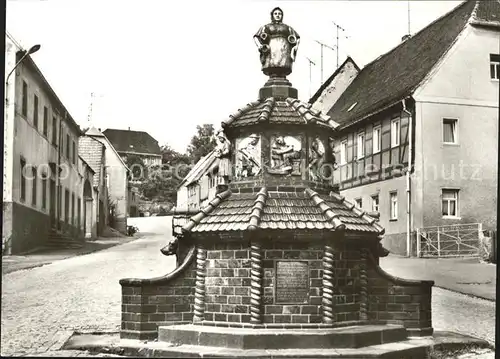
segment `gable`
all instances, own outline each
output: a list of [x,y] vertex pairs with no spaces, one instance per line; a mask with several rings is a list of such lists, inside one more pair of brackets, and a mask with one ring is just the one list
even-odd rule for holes
[[359,72],[361,70],[349,56],[346,60],[321,87],[311,99],[312,107],[317,110],[326,113],[330,110],[345,90],[352,82]]

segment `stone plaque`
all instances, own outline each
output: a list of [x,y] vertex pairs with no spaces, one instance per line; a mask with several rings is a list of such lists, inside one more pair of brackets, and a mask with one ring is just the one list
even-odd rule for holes
[[302,261],[277,261],[276,266],[276,303],[290,303],[299,304],[308,302],[309,294],[309,274],[308,262]]

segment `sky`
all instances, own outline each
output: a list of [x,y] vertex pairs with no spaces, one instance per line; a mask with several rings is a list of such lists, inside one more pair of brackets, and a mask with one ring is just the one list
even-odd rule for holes
[[[216,127],[238,109],[257,99],[259,89],[267,81],[260,69],[259,53],[252,38],[259,28],[270,21],[270,11],[277,5],[285,11],[283,21],[294,28],[301,36],[298,57],[288,78],[299,92],[299,99],[306,102],[321,84],[321,47],[316,40],[335,48],[337,43],[335,23],[340,26],[338,56],[340,65],[349,54],[361,68],[397,45],[408,31],[408,3],[410,8],[410,33],[415,33],[462,2],[460,1],[334,1],[204,0],[178,1],[156,0],[7,0],[7,30],[25,49],[40,43],[41,49],[31,56],[80,127],[115,128],[149,132],[162,145],[168,144],[178,151],[184,152],[198,124],[211,123]],[[327,79],[337,68],[337,52],[325,47],[323,51],[323,80]],[[90,121],[91,92],[95,94]],[[315,63],[311,68],[308,58]]]

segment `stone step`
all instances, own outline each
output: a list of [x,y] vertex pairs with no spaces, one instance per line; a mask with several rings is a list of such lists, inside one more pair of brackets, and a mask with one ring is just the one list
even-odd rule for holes
[[160,326],[158,330],[158,341],[179,345],[188,345],[242,349],[257,349],[261,348],[272,349],[302,349],[325,348],[357,348],[401,341],[406,340],[408,336],[405,327],[397,325],[365,325],[337,328],[308,329],[232,328],[187,324],[183,325]]

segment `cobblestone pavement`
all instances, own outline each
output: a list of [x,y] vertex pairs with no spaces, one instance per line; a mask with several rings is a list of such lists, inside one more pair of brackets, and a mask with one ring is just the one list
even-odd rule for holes
[[[15,356],[35,355],[40,356],[92,356],[86,352],[66,351],[57,351],[75,330],[89,332],[119,332],[121,313],[121,290],[118,280],[125,277],[153,277],[165,274],[174,268],[174,258],[161,255],[159,249],[163,246],[170,231],[170,223],[167,217],[140,218],[138,225],[142,233],[159,233],[144,236],[138,240],[87,255],[61,260],[45,266],[6,274],[2,276],[1,354]],[[437,288],[433,292],[433,318],[435,330],[455,331],[479,337],[494,342],[495,315],[494,302],[476,299]]]
[[175,258],[163,256],[159,250],[166,241],[166,235],[170,235],[170,222],[166,217],[149,217],[140,222],[139,227],[142,232],[164,233],[157,235],[147,235],[132,242],[87,255],[61,260],[45,266],[11,273],[2,276],[1,356],[51,353],[61,347],[74,330],[89,331],[119,331],[121,316],[121,288],[118,280],[125,277],[153,277],[165,274],[172,270],[175,264]]

